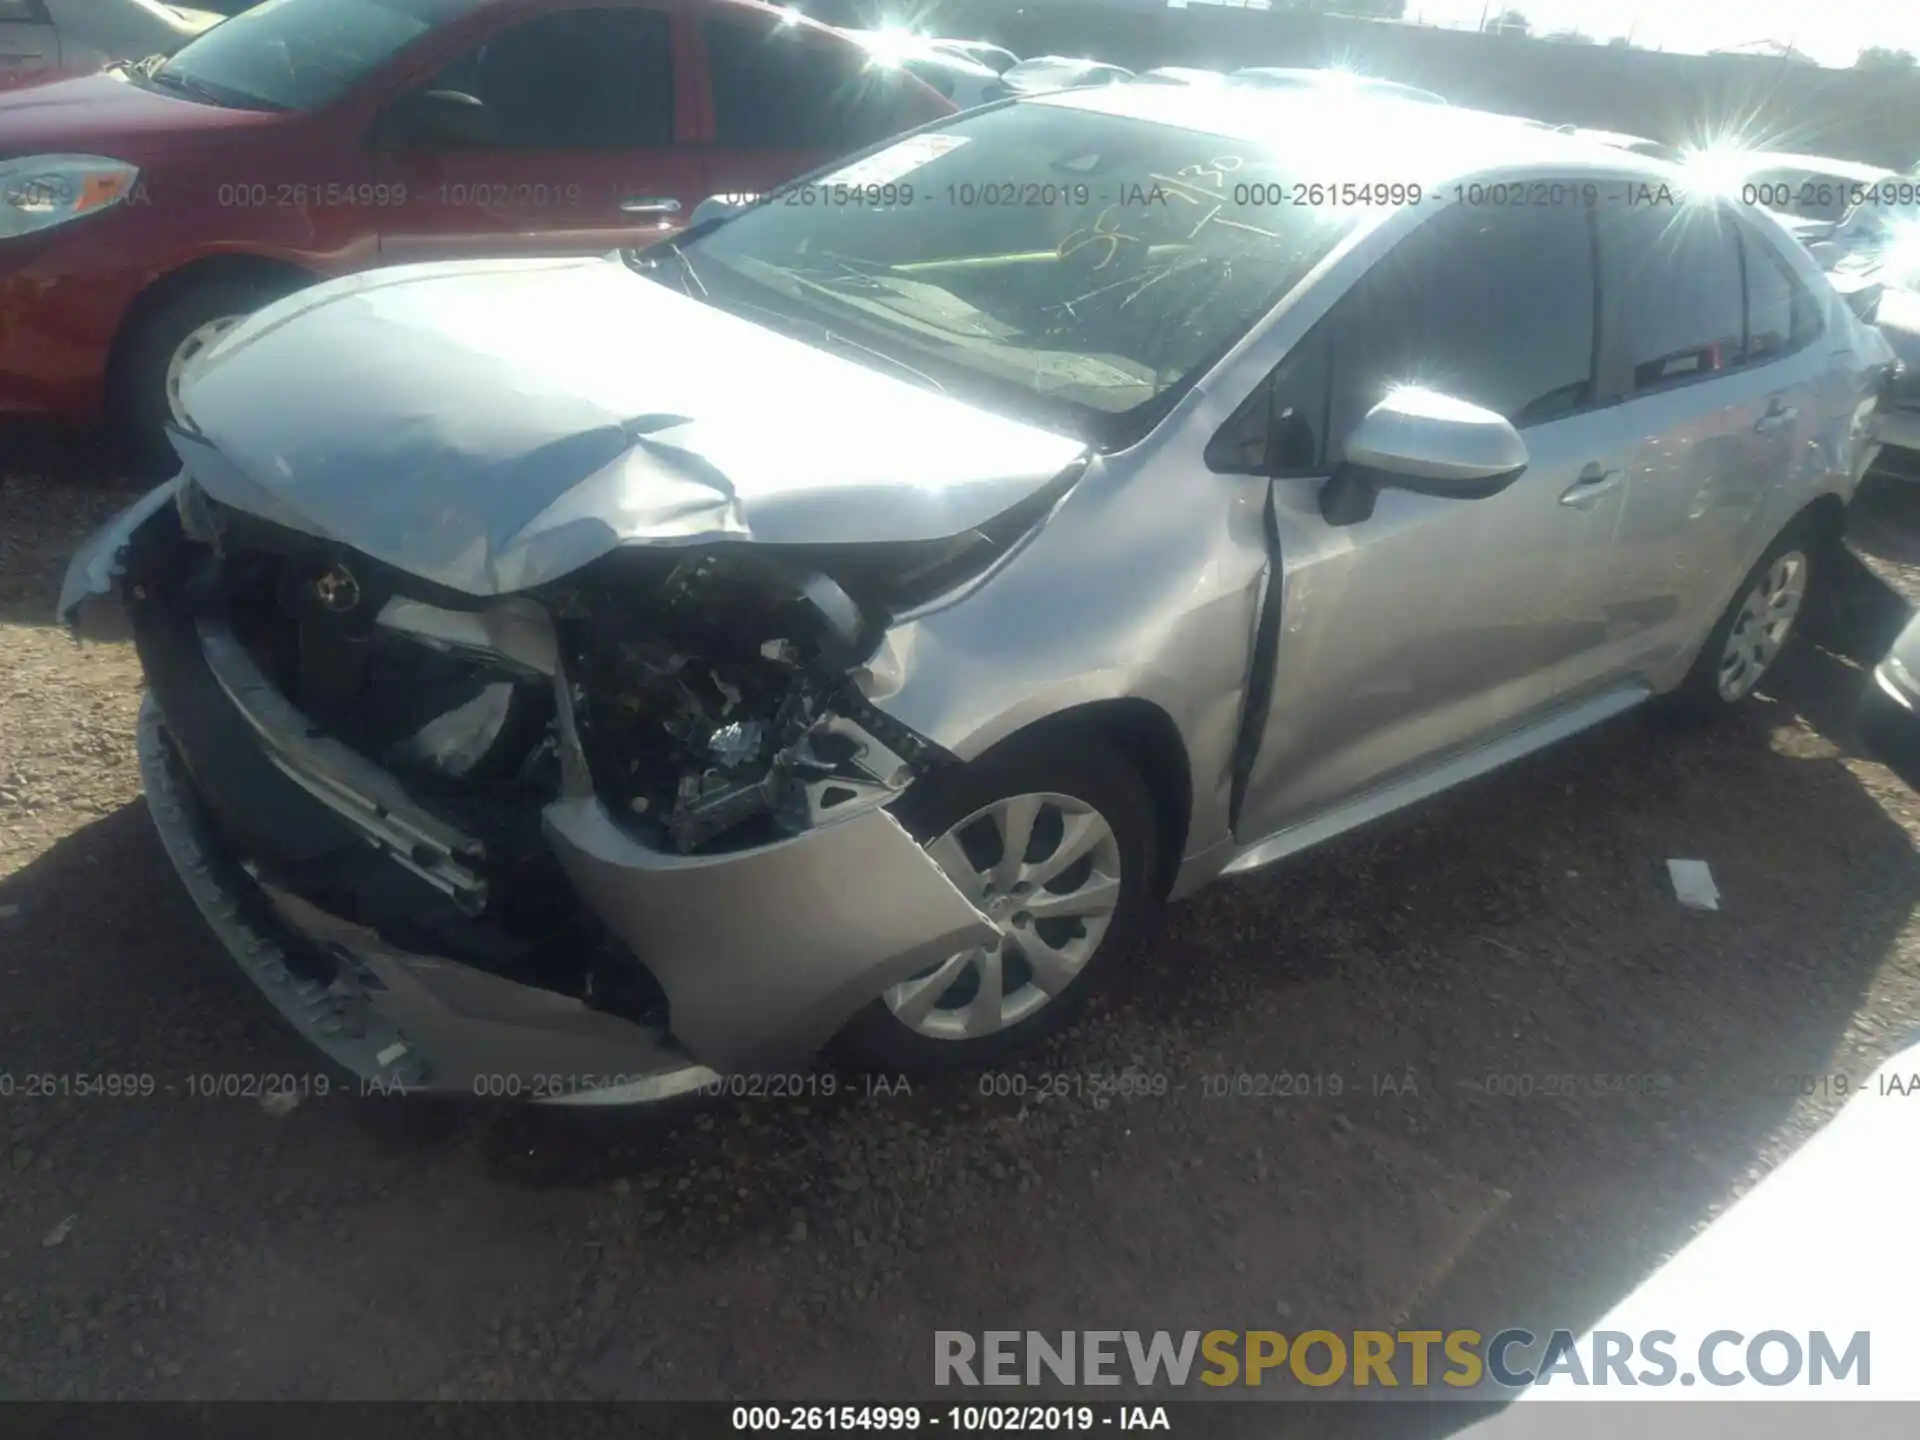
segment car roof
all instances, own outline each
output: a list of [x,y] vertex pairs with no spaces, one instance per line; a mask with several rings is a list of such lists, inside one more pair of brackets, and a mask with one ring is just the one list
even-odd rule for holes
[[[1267,90],[1228,86],[1120,85],[1024,97],[1016,103],[1050,105],[1125,116],[1225,138],[1261,143],[1280,133],[1313,136],[1319,145],[1338,150],[1338,171],[1387,181],[1429,183],[1496,169],[1591,171],[1644,176],[1650,181],[1668,182],[1680,173],[1671,164],[1581,137],[1530,125],[1520,118],[1450,106],[1443,107],[1380,92],[1329,93],[1321,88]],[[1337,146],[1320,137],[1341,136]]]

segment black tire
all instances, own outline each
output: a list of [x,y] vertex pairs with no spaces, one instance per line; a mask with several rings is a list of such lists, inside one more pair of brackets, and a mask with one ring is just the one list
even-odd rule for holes
[[[1727,713],[1745,702],[1765,679],[1788,644],[1800,633],[1822,593],[1820,586],[1825,572],[1825,541],[1819,528],[1801,519],[1785,529],[1741,580],[1729,605],[1715,625],[1674,697],[1683,713],[1705,718]],[[1777,649],[1752,673],[1740,672],[1741,687],[1736,694],[1722,693],[1721,672],[1730,637],[1742,622],[1748,598],[1784,557],[1795,556],[1804,568],[1800,581],[1801,598]]]
[[[934,1038],[896,1018],[883,997],[876,997],[851,1020],[833,1043],[834,1058],[867,1070],[923,1075],[980,1066],[1031,1045],[1069,1021],[1115,972],[1118,961],[1155,915],[1160,901],[1159,837],[1153,800],[1137,771],[1115,748],[1094,736],[1015,739],[968,764],[929,776],[916,784],[895,809],[896,816],[922,844],[930,844],[969,816],[996,801],[1026,794],[1057,793],[1092,807],[1110,826],[1119,856],[1119,897],[1106,931],[1071,981],[1031,1014],[991,1034],[970,1038]],[[1006,994],[1013,994],[1021,962],[1009,951]],[[1035,826],[1033,846],[1046,844],[1042,823]]]
[[174,352],[201,326],[224,317],[246,315],[300,287],[296,277],[226,276],[194,284],[167,299],[140,320],[122,350],[113,380],[113,412],[122,443],[144,471],[170,473],[179,462],[162,428],[170,417],[165,381]]

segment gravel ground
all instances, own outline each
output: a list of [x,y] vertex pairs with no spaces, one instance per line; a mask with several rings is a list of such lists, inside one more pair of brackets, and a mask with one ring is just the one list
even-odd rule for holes
[[[1801,643],[1751,713],[1711,730],[1635,715],[1367,834],[1172,909],[1122,995],[1012,1075],[1025,1096],[984,1096],[972,1078],[877,1095],[851,1077],[807,1101],[694,1102],[664,1113],[590,1117],[331,1094],[275,1115],[253,1100],[195,1098],[193,1076],[316,1072],[304,1049],[218,953],[174,879],[140,806],[131,732],[141,682],[126,648],[77,648],[47,623],[62,566],[82,534],[134,492],[69,455],[0,482],[0,1022],[11,1091],[0,1103],[0,1398],[925,1397],[935,1328],[1300,1328],[1390,1324],[1584,1326],[1803,1139],[1832,1105],[1785,1094],[1784,1075],[1865,1074],[1920,1026],[1920,803],[1848,738],[1861,656],[1920,594],[1920,485],[1873,485],[1856,509],[1857,565],[1820,644]],[[1667,1076],[1667,1094],[1499,1097],[1487,1077]],[[153,1098],[27,1098],[28,1076],[151,1075]],[[1726,898],[1718,915],[1683,910],[1666,887],[1667,856],[1707,859]],[[1308,1099],[1210,1099],[1208,1076],[1283,1072],[1310,1077]],[[1166,1094],[1126,1100],[1090,1095],[1086,1079],[1131,1068]]]

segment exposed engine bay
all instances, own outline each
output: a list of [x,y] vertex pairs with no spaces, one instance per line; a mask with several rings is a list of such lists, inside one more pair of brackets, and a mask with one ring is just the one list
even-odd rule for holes
[[1037,523],[1077,475],[1077,469],[991,524],[935,544],[820,550],[742,545],[615,552],[560,582],[492,602],[455,595],[350,552],[220,505],[189,483],[177,506],[186,532],[222,557],[205,583],[276,686],[325,732],[400,778],[426,803],[486,834],[494,854],[538,851],[537,811],[567,784],[569,763],[630,835],[653,847],[692,856],[768,843],[893,796],[947,754],[868,704],[849,678],[899,612],[976,579]]
[[851,801],[887,799],[943,754],[869,707],[845,678],[877,638],[859,603],[829,575],[741,549],[676,559],[651,585],[628,577],[619,595],[578,590],[558,612],[561,633],[573,640],[575,717],[600,796],[639,834],[660,836],[684,854],[720,843],[760,843],[811,828]]

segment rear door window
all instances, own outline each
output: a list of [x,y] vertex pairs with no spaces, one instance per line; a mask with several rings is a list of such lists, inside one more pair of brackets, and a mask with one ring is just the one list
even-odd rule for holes
[[1741,358],[1744,363],[1763,363],[1799,350],[1818,336],[1820,326],[1817,302],[1766,238],[1744,227],[1739,236],[1746,283],[1746,309],[1745,343]]
[[1604,207],[1599,214],[1603,327],[1607,350],[1605,388],[1620,399],[1695,380],[1738,364],[1745,348],[1746,302],[1738,228],[1729,213],[1710,205],[1646,205],[1622,208]]

